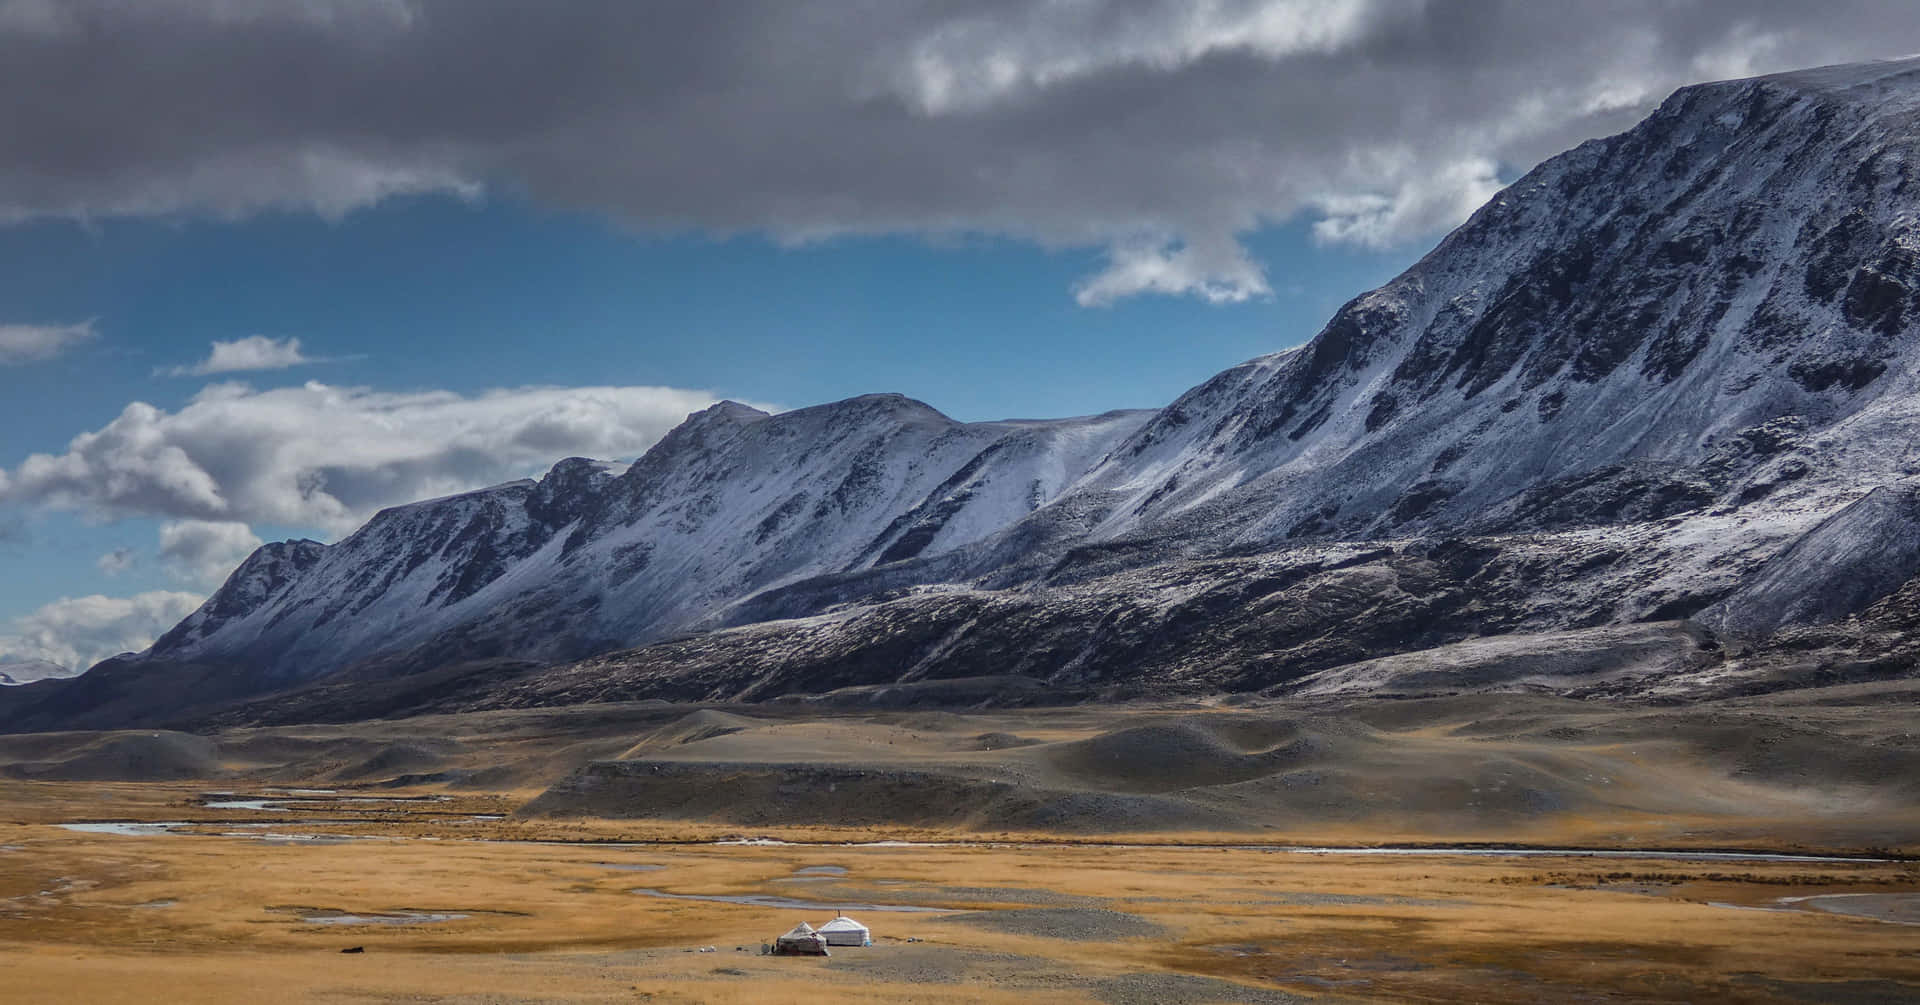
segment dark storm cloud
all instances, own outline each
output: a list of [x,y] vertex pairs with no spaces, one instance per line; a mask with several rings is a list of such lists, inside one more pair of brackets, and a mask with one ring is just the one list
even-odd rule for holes
[[1236,239],[1257,225],[1311,213],[1323,239],[1382,246],[1428,235],[1459,220],[1513,173],[1580,139],[1623,128],[1681,83],[1920,50],[1920,10],[1882,3],[1658,2],[1589,4],[1343,0],[1168,2],[874,0],[662,3],[469,0],[327,0],[301,4],[231,0],[0,0],[0,214],[17,218],[191,212],[233,216],[281,206],[336,214],[405,192],[516,193],[550,204],[608,212],[639,228],[763,231],[788,241],[851,233],[997,233],[1054,245],[1106,247],[1111,267],[1078,290],[1090,304],[1149,290],[1231,300],[1265,292],[1267,279]]

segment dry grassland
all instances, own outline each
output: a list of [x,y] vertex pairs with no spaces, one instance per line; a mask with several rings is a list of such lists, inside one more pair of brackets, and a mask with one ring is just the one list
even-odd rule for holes
[[[486,820],[522,794],[443,793],[445,801],[364,804],[356,824],[320,824],[341,811],[321,798],[286,811],[207,811],[195,784],[0,783],[0,998],[13,1002],[297,1001],[1022,1002],[1216,1000],[1544,1001],[1610,993],[1666,1001],[1895,1001],[1920,995],[1920,927],[1828,912],[1780,898],[1868,893],[1891,905],[1920,900],[1920,869],[1909,863],[1690,862],[1577,858],[1329,857],[1178,845],[1196,836],[1156,834],[1157,845],[711,846],[720,829],[631,822]],[[816,960],[760,957],[758,945],[800,920],[823,922],[832,910],[658,898],[631,892],[642,887],[672,894],[778,896],[815,902],[944,908],[950,914],[849,910],[875,929],[877,945]],[[51,825],[77,819],[218,819],[201,833],[140,836],[74,833]],[[409,913],[463,916],[421,924],[332,924],[314,918]],[[338,842],[261,840],[259,834],[353,834]],[[838,839],[852,834],[786,828],[786,839]]]

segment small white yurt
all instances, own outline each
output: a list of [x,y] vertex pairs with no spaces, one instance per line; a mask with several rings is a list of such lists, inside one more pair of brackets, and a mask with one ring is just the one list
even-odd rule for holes
[[778,937],[774,946],[774,955],[829,955],[827,948],[827,940],[807,923],[801,922],[788,932]]
[[820,927],[818,931],[829,946],[870,946],[872,943],[869,929],[862,924],[841,914],[837,914],[836,918]]

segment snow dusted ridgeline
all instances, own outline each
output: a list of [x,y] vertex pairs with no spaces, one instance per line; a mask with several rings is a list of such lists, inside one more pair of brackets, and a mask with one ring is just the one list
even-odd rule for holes
[[[1133,676],[1242,690],[1279,686],[1341,665],[1475,638],[1682,619],[1757,638],[1784,626],[1831,623],[1895,596],[1920,564],[1911,479],[1920,470],[1920,58],[1686,87],[1634,129],[1552,158],[1509,187],[1400,278],[1351,302],[1307,345],[1230,368],[1161,410],[1052,421],[961,424],[899,395],[875,395],[771,416],[729,401],[692,416],[626,471],[573,458],[540,479],[387,510],[338,545],[292,542],[261,548],[203,608],[116,672],[168,666],[216,667],[237,692],[258,692],[345,669],[370,678],[496,656],[556,663],[715,627],[750,626],[558,671],[512,701],[658,696],[769,697],[791,690],[1014,673],[1087,688]],[[1648,635],[1646,658],[1592,671],[1608,680],[1689,674],[1724,656],[1691,629]],[[1492,680],[1505,648],[1456,651],[1454,662]],[[1543,646],[1586,653],[1593,639]]]
[[[1234,526],[1238,544],[1263,544],[1304,537],[1379,537],[1431,528],[1527,529],[1664,517],[1678,512],[1768,500],[1791,530],[1901,474],[1910,459],[1920,275],[1920,60],[1903,60],[1683,88],[1637,128],[1554,157],[1501,193],[1406,274],[1346,305],[1309,345],[1229,369],[1168,406],[1089,478],[1119,501],[1095,537],[1126,535],[1188,512]],[[1630,499],[1608,500],[1610,485],[1630,489]]]
[[1122,412],[1082,419],[964,424],[900,395],[874,395],[775,415],[726,401],[690,417],[626,470],[578,458],[560,462],[544,478],[388,509],[337,545],[295,542],[262,548],[198,611],[156,642],[146,658],[160,662],[234,665],[283,683],[378,659],[385,670],[418,669],[452,660],[508,655],[547,661],[573,658],[678,632],[729,603],[774,585],[947,550],[999,530],[1059,495],[1151,413]]
[[[1002,588],[1104,575],[1130,565],[1222,554],[1278,553],[1313,543],[1474,536],[1510,553],[1519,535],[1553,535],[1528,544],[1552,572],[1535,576],[1536,602],[1489,618],[1486,630],[1539,630],[1687,617],[1736,590],[1779,552],[1870,492],[1920,472],[1920,186],[1920,58],[1682,88],[1636,128],[1554,157],[1509,187],[1400,278],[1351,302],[1307,345],[1233,367],[1178,398],[1111,452],[1073,492],[967,552],[973,563],[922,572]],[[857,592],[855,582],[756,597],[734,623],[812,613]],[[1898,584],[1882,569],[1854,600],[1866,604]],[[1723,628],[1764,634],[1784,621],[1734,618]],[[1785,621],[1843,617],[1857,604],[1796,612]],[[1778,590],[1809,586],[1777,566]]]

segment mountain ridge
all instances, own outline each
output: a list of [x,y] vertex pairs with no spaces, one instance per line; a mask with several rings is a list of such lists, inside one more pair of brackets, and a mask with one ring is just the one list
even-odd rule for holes
[[[666,597],[668,591],[723,576],[742,593],[811,573],[835,571],[909,547],[900,539],[917,532],[918,548],[968,533],[973,509],[1035,506],[1071,482],[1085,462],[1143,415],[1124,411],[1080,419],[960,424],[924,404],[898,395],[871,395],[773,415],[728,401],[694,414],[625,470],[579,457],[559,462],[545,476],[384,510],[336,545],[295,544],[262,549],[203,608],[157,642],[147,658],[180,662],[254,662],[288,680],[304,679],[422,645],[447,645],[446,632],[475,631],[478,616],[494,623],[501,598],[522,598],[546,611],[563,604],[586,618],[580,639],[552,639],[533,655],[561,659],[685,628],[699,599]],[[718,488],[743,471],[754,479],[736,500]],[[614,628],[594,628],[592,609],[619,606]],[[499,655],[484,637],[455,643],[474,656]],[[653,609],[617,593],[652,590]],[[820,547],[822,523],[836,531],[836,544]],[[1030,476],[1016,486],[1003,476],[1017,469]],[[992,527],[1006,521],[990,515],[973,523]]]
[[[1636,127],[1550,158],[1505,189],[1401,276],[1350,301],[1305,345],[1234,365],[1161,408],[1070,419],[961,423],[903,395],[869,395],[773,415],[728,401],[693,414],[624,471],[580,458],[560,462],[543,477],[386,510],[335,546],[294,541],[261,549],[197,612],[123,667],[216,666],[241,694],[343,674],[371,679],[489,658],[561,664],[694,633],[805,619],[833,611],[892,612],[924,636],[889,664],[882,617],[871,640],[840,640],[862,673],[788,679],[767,661],[750,690],[763,698],[800,686],[879,684],[887,674],[953,678],[988,669],[1004,647],[959,657],[992,610],[1021,609],[1028,643],[1058,655],[1025,666],[1037,677],[1073,682],[1103,630],[1133,610],[1123,649],[1183,635],[1258,662],[1263,639],[1323,639],[1316,653],[1193,678],[1208,687],[1267,687],[1356,658],[1498,633],[1543,632],[1698,617],[1715,632],[1754,637],[1851,618],[1898,591],[1920,559],[1881,560],[1861,540],[1906,527],[1908,508],[1882,503],[1920,469],[1920,348],[1912,337],[1920,308],[1920,57],[1683,87]],[[1794,604],[1794,592],[1841,580],[1871,584],[1837,605]],[[1379,614],[1398,592],[1430,606],[1431,629]],[[1152,595],[1227,596],[1201,613]],[[1257,606],[1284,594],[1303,611],[1291,621]],[[1366,615],[1401,627],[1403,637],[1340,621]],[[1287,593],[1308,580],[1353,602]]]

